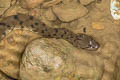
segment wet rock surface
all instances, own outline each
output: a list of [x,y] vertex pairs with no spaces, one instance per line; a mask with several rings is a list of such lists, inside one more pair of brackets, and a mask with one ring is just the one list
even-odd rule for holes
[[117,57],[116,61],[117,59],[115,66],[116,67],[114,71],[114,80],[119,80],[120,78],[120,57]]
[[[66,79],[64,80],[75,79],[75,80],[82,79],[96,80],[100,80],[100,79],[102,75],[104,70],[103,71],[104,65],[103,67],[103,62],[101,62],[101,58],[100,58],[97,56],[92,56],[88,54],[85,52],[76,52],[76,50],[72,45],[67,42],[63,40],[47,39],[38,39],[33,41],[26,47],[25,53],[23,55],[21,64],[20,69],[20,76],[21,80],[57,80],[59,77],[60,79],[61,80]],[[35,76],[30,76],[33,75]],[[86,55],[86,59],[85,57]]]
[[20,3],[21,7],[25,8],[29,8],[29,9],[33,8],[41,6],[39,5],[41,4],[46,0],[20,0]]
[[[83,5],[76,3],[72,4],[74,3],[70,3],[68,4],[63,4],[57,5],[53,7],[53,11],[60,20],[64,22],[69,22],[77,19],[81,17],[86,15],[88,12],[88,11]],[[72,6],[72,7],[71,8],[71,6]]]
[[0,15],[1,15],[10,7],[11,1],[9,0],[0,0]]
[[[1,0],[0,5],[0,14],[6,13],[4,14],[7,16],[14,13],[21,13],[25,12],[27,14],[34,14],[32,15],[38,18],[46,24],[51,27],[64,27],[69,29],[76,33],[84,33],[93,36],[100,44],[100,48],[96,51],[91,52],[89,51],[85,51],[81,49],[79,50],[74,47],[65,41],[52,39],[40,39],[33,42],[29,44],[26,50],[26,52],[24,52],[20,68],[20,76],[21,80],[38,80],[42,78],[44,80],[53,80],[51,79],[60,80],[120,80],[119,70],[120,66],[119,67],[120,46],[120,36],[119,38],[120,30],[120,25],[119,21],[114,21],[111,16],[109,7],[110,5],[110,0],[74,0],[76,1],[70,0],[49,0],[44,2],[43,0],[37,0],[34,1],[37,2],[32,5],[31,6],[32,0],[31,1],[30,3],[28,0],[21,0],[22,2],[18,2],[10,7],[11,1],[12,0],[7,0],[5,1]],[[19,69],[19,68],[10,70],[12,68],[8,66],[8,67],[7,71],[5,68],[6,74],[7,75],[9,75],[14,78],[19,73]],[[0,79],[3,80],[9,80],[8,78],[1,74]],[[18,70],[17,74],[16,72],[13,77],[12,74],[10,73],[14,71]],[[42,4],[43,7],[40,7],[39,4]],[[17,6],[14,10],[13,9],[14,6]],[[19,59],[15,59],[15,61],[19,61]],[[40,44],[36,43],[37,41],[41,43]],[[22,6],[21,10],[18,8]],[[14,3],[17,0],[13,0]],[[30,8],[28,9],[23,9],[25,8]],[[48,46],[42,46],[44,45],[42,44],[46,45]],[[7,63],[6,61],[6,65],[9,65]],[[47,60],[45,59],[47,56]],[[44,10],[43,12],[41,11]],[[54,46],[52,45],[55,44]],[[43,62],[40,61],[42,60]]]

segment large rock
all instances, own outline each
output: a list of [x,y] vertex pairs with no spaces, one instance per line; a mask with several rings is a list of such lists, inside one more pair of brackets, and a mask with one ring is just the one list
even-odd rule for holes
[[[60,76],[63,76],[61,75],[66,73],[62,71],[66,68],[67,69],[69,70],[66,72],[71,71],[69,72],[74,72],[74,66],[75,68],[74,64],[71,63],[73,62],[72,59],[70,63],[66,62],[68,61],[68,57],[71,57],[71,54],[72,50],[71,45],[66,42],[65,42],[62,40],[58,40],[58,41],[54,39],[48,40],[50,39],[38,39],[34,41],[29,44],[26,48],[25,52],[23,56],[22,61],[20,68],[20,74],[21,80],[50,80]],[[65,65],[66,64],[68,65]]]
[[64,40],[48,39],[42,38],[44,39],[38,39],[33,41],[27,46],[24,54],[23,55],[21,64],[20,69],[20,76],[21,80],[71,80],[69,79],[74,80],[82,79],[89,80],[100,80],[103,73],[103,63],[101,59],[102,58],[96,57],[98,56],[93,56],[81,50],[81,51],[75,48],[70,44],[66,41]]
[[120,80],[120,56],[118,56],[117,59],[115,66],[114,76],[114,80]]
[[119,42],[116,42],[120,40],[119,39],[118,35],[117,35],[110,33],[111,34],[107,34],[102,37],[101,38],[102,41],[100,51],[101,54],[99,54],[103,57],[104,65],[104,73],[102,79],[103,80],[117,80],[112,78],[114,78],[113,74],[114,72],[115,67],[116,69],[115,65],[117,57],[118,56],[120,51],[119,46]]
[[76,3],[72,4],[74,3],[71,3],[67,4],[63,4],[57,5],[53,7],[53,11],[60,20],[66,22],[72,21],[77,19],[87,14],[88,12],[88,11],[83,5]]

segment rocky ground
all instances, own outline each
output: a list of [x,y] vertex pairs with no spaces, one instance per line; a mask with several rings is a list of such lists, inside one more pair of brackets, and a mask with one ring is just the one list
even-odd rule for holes
[[[100,44],[100,48],[96,51],[87,51],[80,49],[78,49],[74,47],[66,41],[61,39],[60,40],[54,39],[49,39],[43,38],[37,39],[28,44],[24,53],[21,60],[19,76],[16,80],[20,79],[21,80],[120,80],[120,44],[120,36],[119,38],[120,30],[120,21],[118,20],[114,20],[111,15],[110,10],[110,0],[0,0],[0,11],[1,19],[7,16],[8,16],[19,13],[27,14],[32,15],[39,19],[43,22],[50,27],[57,27],[61,28],[63,27],[73,31],[73,32],[78,33],[82,33],[90,35],[94,37]],[[8,70],[8,74],[4,74],[1,70],[0,72],[0,80],[15,80],[16,76],[6,76],[9,75],[13,75]]]

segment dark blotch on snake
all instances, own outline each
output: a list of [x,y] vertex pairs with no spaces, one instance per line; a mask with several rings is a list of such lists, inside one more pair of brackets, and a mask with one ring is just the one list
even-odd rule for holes
[[6,26],[5,25],[7,24],[3,23],[0,23],[0,25]]
[[33,24],[29,25],[33,28],[34,28],[34,25]]
[[22,25],[23,23],[23,21],[20,21],[19,24]]
[[55,29],[55,32],[58,33],[58,29]]
[[[14,21],[16,21],[16,25],[18,23],[18,21],[20,21],[19,24],[21,24],[22,26],[27,26],[27,24],[29,24],[31,28],[31,26],[34,32],[38,32],[38,34],[42,35],[43,37],[56,38],[58,39],[59,38],[60,39],[61,38],[61,39],[64,39],[66,40],[78,48],[86,49],[86,50],[97,50],[99,48],[99,43],[95,41],[91,36],[85,34],[82,34],[83,33],[75,34],[75,33],[73,33],[73,32],[65,28],[50,28],[50,27],[47,27],[47,25],[37,19],[34,19],[34,17],[33,16],[28,16],[27,14],[26,16],[28,16],[28,17],[25,17],[25,15],[24,15],[23,16],[21,15],[20,17],[19,15],[14,15],[14,16],[11,16],[14,17],[14,19],[16,19],[16,20],[14,20],[12,19]],[[7,24],[6,21],[5,22],[6,24],[3,23],[2,22],[4,22],[4,21],[1,22],[0,25],[3,25],[4,28],[4,25],[6,26],[6,25],[8,25],[9,23]],[[6,19],[8,21],[8,19],[11,20],[11,17],[8,17],[8,19]],[[25,21],[25,25],[24,22],[21,22],[21,21]],[[14,25],[11,25],[11,28],[13,26],[14,27]],[[84,30],[85,33],[86,31]],[[19,18],[21,19],[19,20]],[[25,18],[27,18],[26,20]],[[26,23],[28,23],[26,24]],[[41,24],[39,25],[39,24]],[[10,18],[10,19],[9,18]],[[11,21],[10,22],[11,22]],[[15,23],[15,22],[14,22]],[[12,23],[11,23],[12,24]]]
[[32,20],[33,20],[34,17],[33,16],[29,16],[29,19]]
[[14,19],[18,20],[18,16],[16,15],[12,16],[14,17]]
[[5,25],[9,28],[10,28],[10,25]]
[[43,22],[42,24],[41,22],[42,26],[46,26]]
[[24,26],[21,26],[21,28],[24,28]]
[[34,24],[37,26],[39,23],[35,22]]

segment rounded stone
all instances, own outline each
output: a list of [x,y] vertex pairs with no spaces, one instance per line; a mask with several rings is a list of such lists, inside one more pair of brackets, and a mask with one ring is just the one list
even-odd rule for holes
[[49,39],[43,38],[41,39],[37,39],[31,42],[26,48],[24,54],[23,54],[21,63],[20,68],[20,76],[21,80],[68,80],[73,79],[71,80],[85,79],[89,78],[89,80],[100,80],[101,77],[103,72],[103,63],[100,57],[91,55],[84,51],[80,49],[80,51],[67,42],[68,41],[63,40]]
[[[46,39],[39,39],[32,41],[26,48],[26,49],[23,55],[21,64],[20,69],[20,76],[21,80],[51,80],[57,78],[57,77],[62,76],[62,73],[65,74],[67,72],[70,72],[74,71],[74,67],[74,63],[68,63],[67,61],[69,56],[71,56],[71,52],[67,51],[72,47],[68,47],[71,45],[65,41],[65,42],[62,40],[51,39],[52,40]],[[65,70],[63,69],[66,69],[66,72],[65,72],[62,72]],[[65,46],[70,45],[67,47]],[[60,45],[59,46],[59,47],[56,46]],[[71,66],[69,65],[73,65],[73,66]]]
[[74,3],[70,3],[68,4],[62,4],[54,6],[53,7],[53,11],[58,18],[62,21],[64,22],[68,22],[78,19],[83,16],[87,14],[88,12],[87,8],[86,8],[82,5],[77,3],[73,4]]

